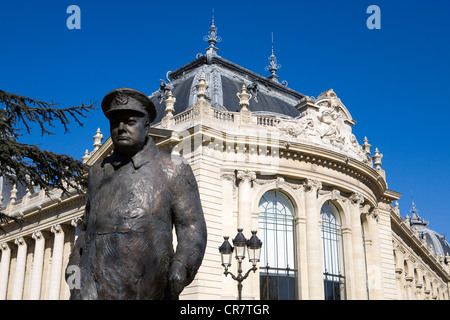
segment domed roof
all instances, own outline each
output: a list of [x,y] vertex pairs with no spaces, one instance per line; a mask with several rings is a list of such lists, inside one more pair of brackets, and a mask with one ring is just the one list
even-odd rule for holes
[[283,118],[294,118],[299,116],[298,102],[306,96],[287,87],[287,82],[279,83],[276,71],[281,67],[277,63],[272,47],[272,54],[269,58],[270,64],[266,69],[271,72],[269,76],[264,77],[227,60],[217,54],[218,49],[215,45],[222,40],[218,35],[213,16],[212,24],[208,35],[203,38],[211,45],[207,49],[206,54],[198,54],[196,59],[174,71],[169,71],[166,76],[167,80],[160,80],[161,84],[159,90],[148,96],[155,105],[157,110],[157,116],[153,124],[159,123],[165,115],[165,106],[163,102],[170,90],[176,99],[174,115],[179,113],[193,106],[198,99],[196,86],[201,76],[208,82],[207,96],[212,107],[224,111],[239,112],[239,100],[236,95],[244,84],[253,97],[249,109],[251,112],[266,113],[279,116]]
[[280,67],[277,62],[272,47],[272,53],[269,58],[270,65],[266,69],[271,75],[262,76],[217,55],[218,48],[214,45],[220,41],[213,21],[208,38],[204,38],[210,45],[207,49],[206,54],[198,54],[196,59],[173,71],[166,72],[166,80],[160,80],[160,88],[149,96],[154,104],[158,114],[151,125],[157,127],[166,115],[166,106],[165,101],[171,94],[175,100],[175,105],[168,111],[173,116],[192,108],[198,100],[197,89],[200,79],[207,82],[206,96],[212,108],[224,112],[240,112],[240,100],[237,95],[245,86],[251,97],[248,108],[254,115],[262,117],[271,117],[276,120],[272,130],[278,134],[281,139],[315,146],[340,153],[370,166],[375,163],[376,169],[380,169],[382,155],[376,148],[374,157],[370,156],[370,144],[364,139],[364,145],[359,144],[356,137],[352,132],[352,126],[356,123],[347,109],[332,89],[322,92],[317,98],[305,95],[289,88],[286,81],[279,82],[276,72]]
[[413,230],[417,230],[420,238],[426,241],[427,246],[431,246],[435,255],[441,255],[443,256],[450,255],[450,246],[446,239],[445,235],[443,236],[439,234],[435,231],[427,227],[429,222],[420,217],[416,210],[414,202],[412,204],[412,216],[406,216],[407,220],[409,220],[410,225]]
[[249,108],[252,112],[277,114],[282,117],[295,118],[300,114],[296,107],[304,95],[297,92],[271,79],[262,76],[215,55],[211,57],[207,55],[202,55],[195,60],[173,72],[168,72],[168,82],[161,80],[160,89],[149,96],[157,110],[157,116],[154,123],[158,123],[165,115],[165,106],[163,102],[170,90],[175,98],[176,102],[174,115],[183,111],[194,105],[197,100],[196,85],[202,75],[208,83],[207,95],[213,108],[224,111],[239,111],[239,100],[236,95],[244,84],[253,97]]

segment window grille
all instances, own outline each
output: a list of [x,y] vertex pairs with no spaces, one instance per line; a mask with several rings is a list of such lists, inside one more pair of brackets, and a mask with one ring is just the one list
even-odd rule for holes
[[260,213],[259,218],[259,234],[263,244],[261,255],[260,268],[260,296],[262,300],[291,300],[296,299],[297,295],[295,282],[296,283],[297,272],[295,260],[295,247],[294,212],[293,206],[291,202],[284,194],[277,191],[269,191],[264,194],[260,201],[259,206]]
[[321,217],[322,221],[321,225],[322,237],[323,259],[323,265],[324,269],[323,273],[324,287],[324,296],[325,300],[343,300],[346,298],[344,264],[343,255],[342,232],[342,227],[339,213],[335,205],[332,202],[328,201],[321,207]]

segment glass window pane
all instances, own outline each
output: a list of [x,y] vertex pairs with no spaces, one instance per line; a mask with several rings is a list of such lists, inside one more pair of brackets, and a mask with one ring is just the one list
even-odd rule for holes
[[291,202],[284,194],[276,191],[269,191],[262,196],[259,205],[260,212],[259,221],[259,234],[263,243],[263,247],[261,252],[260,273],[261,299],[278,300],[295,299],[295,276],[296,278],[294,227],[294,210]]
[[322,226],[321,224],[322,236],[323,257],[324,269],[324,296],[326,300],[340,300],[345,299],[345,287],[344,266],[343,255],[342,232],[340,215],[337,209],[332,203],[328,201],[322,206],[321,210]]

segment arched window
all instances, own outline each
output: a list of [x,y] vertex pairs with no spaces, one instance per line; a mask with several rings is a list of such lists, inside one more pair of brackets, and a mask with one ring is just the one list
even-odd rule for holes
[[297,298],[295,282],[297,273],[295,257],[294,209],[291,202],[283,193],[273,190],[265,193],[262,197],[259,203],[259,234],[263,244],[261,253],[260,270],[260,297],[264,300],[288,300]]
[[322,225],[321,223],[323,253],[324,295],[325,300],[341,300],[345,299],[345,280],[342,236],[342,227],[340,215],[335,205],[332,202],[328,201],[321,207],[321,213]]

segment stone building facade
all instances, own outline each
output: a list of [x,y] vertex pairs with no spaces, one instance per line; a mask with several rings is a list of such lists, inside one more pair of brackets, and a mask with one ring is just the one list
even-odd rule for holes
[[[194,282],[183,291],[181,299],[237,299],[236,281],[224,276],[218,249],[225,236],[234,237],[237,228],[242,228],[247,239],[255,229],[263,243],[262,254],[258,269],[245,280],[242,295],[244,299],[385,299],[449,299],[450,268],[448,262],[450,250],[444,238],[429,230],[416,213],[404,220],[396,202],[402,195],[388,188],[379,150],[372,151],[367,138],[360,144],[352,131],[355,120],[333,90],[324,91],[316,98],[294,91],[278,81],[276,57],[271,53],[268,77],[264,77],[218,56],[216,29],[212,24],[208,38],[209,49],[190,63],[168,74],[167,80],[150,96],[158,110],[158,116],[150,130],[150,135],[160,148],[184,157],[191,165],[197,180],[208,229],[208,244],[203,262]],[[13,222],[3,225],[4,232],[0,234],[0,299],[68,299],[70,290],[64,279],[69,254],[77,236],[77,226],[84,213],[85,195],[74,193],[66,196],[56,189],[50,193],[24,191],[19,195],[16,186],[7,187],[4,181],[3,203],[6,214],[22,217],[26,222],[20,226]],[[113,151],[111,139],[104,141],[100,129],[94,137],[94,150],[85,154],[83,161],[92,164],[101,160]],[[234,260],[231,271],[236,274],[237,264]],[[244,259],[243,270],[252,266]]]

